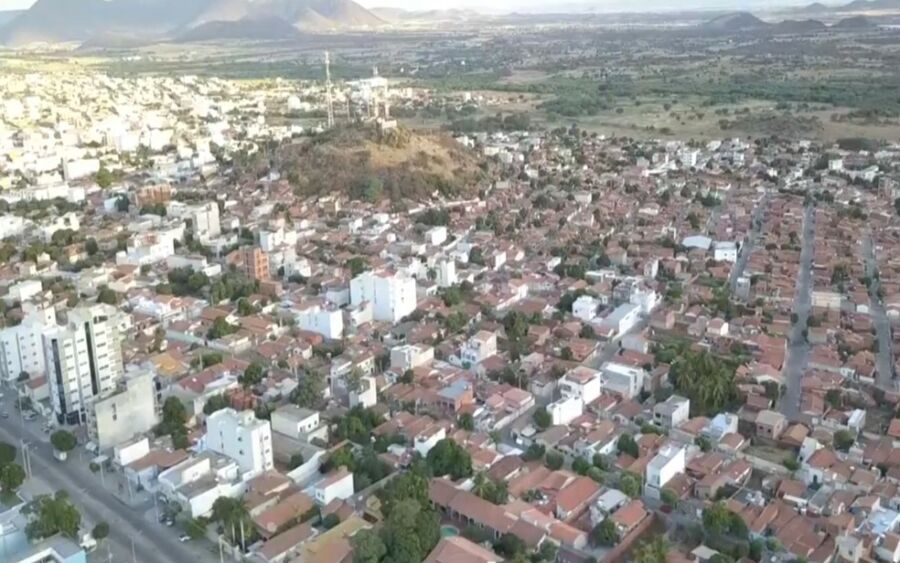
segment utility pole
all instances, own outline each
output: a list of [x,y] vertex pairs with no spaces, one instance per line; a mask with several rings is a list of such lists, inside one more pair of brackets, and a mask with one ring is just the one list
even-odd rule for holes
[[137,563],[135,547],[135,545],[133,537],[132,536],[131,541],[132,555],[133,563]]
[[330,71],[330,55],[327,50],[325,53],[325,65],[326,81],[325,85],[326,91],[327,119],[327,125],[329,129],[334,127],[334,111],[332,95],[332,85]]

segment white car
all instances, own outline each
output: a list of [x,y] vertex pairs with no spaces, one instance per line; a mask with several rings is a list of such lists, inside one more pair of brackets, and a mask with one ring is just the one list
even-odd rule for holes
[[186,542],[190,540],[191,539],[189,535],[187,534],[183,534],[179,537],[179,541],[182,542]]

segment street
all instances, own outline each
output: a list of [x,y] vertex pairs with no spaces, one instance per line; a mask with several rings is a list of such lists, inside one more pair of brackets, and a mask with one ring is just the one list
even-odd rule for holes
[[878,270],[873,241],[870,232],[863,239],[863,250],[866,262],[866,276],[872,280],[869,288],[870,304],[870,312],[876,332],[879,347],[876,359],[877,373],[877,384],[879,388],[892,390],[896,388],[893,378],[893,356],[891,330],[891,325],[884,308],[883,303],[878,294],[880,286],[880,281],[877,275]]
[[803,373],[808,362],[809,346],[804,334],[811,309],[812,287],[811,275],[812,271],[815,213],[815,207],[808,204],[805,209],[803,222],[802,243],[796,289],[792,311],[797,316],[789,335],[787,356],[783,370],[785,386],[784,392],[781,398],[780,411],[790,420],[794,420],[799,412]]
[[[152,504],[146,507],[151,511],[131,508],[100,484],[100,477],[90,472],[85,461],[80,460],[76,452],[70,453],[68,461],[60,462],[54,458],[48,435],[40,430],[40,420],[24,424],[14,404],[13,392],[7,392],[1,408],[10,415],[0,425],[0,439],[21,448],[21,438],[28,441],[33,478],[44,483],[50,489],[67,491],[72,501],[82,514],[83,524],[105,522],[110,525],[110,535],[93,555],[92,560],[128,563],[173,563],[217,561],[203,546],[179,542],[177,529],[167,528],[153,519]],[[91,531],[83,526],[82,533]]]
[[756,204],[753,211],[751,221],[751,228],[746,238],[745,244],[741,247],[737,260],[732,268],[729,281],[731,291],[735,292],[737,281],[743,275],[751,255],[758,241],[762,223],[765,212],[768,206],[769,198],[769,194],[767,191]]

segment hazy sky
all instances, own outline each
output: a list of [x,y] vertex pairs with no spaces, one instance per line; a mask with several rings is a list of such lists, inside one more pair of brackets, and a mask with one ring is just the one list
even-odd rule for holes
[[[634,11],[639,6],[639,10],[661,10],[675,8],[681,9],[690,8],[725,8],[742,9],[808,3],[813,0],[646,0],[636,3],[632,0],[495,0],[487,3],[483,0],[356,0],[367,7],[394,7],[419,10],[424,9],[459,7],[484,10],[488,5],[491,12],[562,10],[575,8],[602,11]],[[0,0],[0,10],[10,10],[27,8],[36,0]],[[69,0],[75,2],[79,0]]]

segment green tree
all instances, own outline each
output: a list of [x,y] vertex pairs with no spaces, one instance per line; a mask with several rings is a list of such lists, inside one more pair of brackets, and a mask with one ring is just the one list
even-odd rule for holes
[[351,258],[347,261],[346,266],[350,271],[352,276],[355,277],[365,272],[368,268],[368,263],[364,257],[358,256]]
[[14,494],[25,481],[26,474],[22,466],[16,463],[8,463],[0,466],[0,483],[4,496],[10,496]]
[[797,459],[792,457],[788,457],[783,461],[783,465],[791,472],[797,471],[800,467],[800,463]]
[[471,458],[467,451],[453,440],[448,437],[439,441],[434,447],[430,449],[426,457],[426,461],[433,474],[439,476],[446,475],[450,475],[453,480],[457,480],[462,478],[471,476],[473,472]]
[[707,508],[703,510],[702,517],[702,521],[704,529],[709,535],[718,536],[725,534],[730,529],[732,521],[730,511],[726,508],[724,504],[720,502],[716,502]]
[[218,411],[228,407],[229,403],[225,396],[220,394],[221,395],[215,395],[209,398],[204,405],[203,409],[203,413],[208,416]]
[[593,528],[590,535],[591,542],[597,546],[611,547],[618,543],[619,539],[619,535],[615,524],[611,518],[607,517]]
[[243,374],[239,377],[239,381],[244,388],[249,388],[258,385],[262,380],[265,374],[265,370],[263,366],[257,362],[253,362],[244,370]]
[[591,468],[591,463],[586,459],[582,457],[576,457],[572,463],[572,470],[581,475],[587,475],[588,470]]
[[734,369],[709,352],[695,352],[687,350],[676,358],[671,367],[670,377],[674,383],[676,391],[690,399],[692,415],[696,416],[719,413],[736,400],[737,390],[734,380]]
[[379,563],[387,553],[387,548],[379,535],[373,530],[364,529],[359,531],[350,538],[350,542],[353,549],[353,563]]
[[99,303],[111,305],[118,305],[118,294],[113,290],[106,286],[104,286],[99,289],[97,296],[97,302]]
[[624,433],[619,436],[617,443],[617,449],[620,454],[624,453],[634,458],[639,458],[639,447],[631,434]]
[[475,427],[474,419],[471,413],[464,413],[458,417],[457,421],[457,425],[460,429],[468,431],[474,431]]
[[544,430],[548,428],[552,423],[552,418],[548,411],[543,406],[539,406],[533,413],[533,419],[535,424],[540,430]]
[[664,488],[661,492],[661,499],[663,503],[673,508],[677,507],[678,501],[678,497],[675,492],[670,489]]
[[834,447],[839,450],[846,452],[852,447],[856,440],[854,435],[850,432],[846,430],[839,430],[834,433],[833,440]]
[[113,175],[108,169],[103,166],[101,166],[95,176],[95,180],[98,186],[102,189],[108,189],[112,185],[113,179]]
[[310,372],[301,378],[296,388],[293,393],[293,399],[296,404],[301,407],[313,409],[319,406],[324,400],[324,392],[326,388],[326,383],[324,377],[317,372]]
[[51,443],[56,451],[63,453],[67,453],[73,450],[77,445],[77,441],[74,435],[67,431],[63,430],[58,430],[51,435]]
[[110,527],[108,523],[104,522],[101,522],[93,527],[91,534],[93,538],[99,542],[108,537],[110,531]]
[[634,563],[665,563],[667,559],[667,554],[669,550],[668,543],[663,535],[657,535],[648,541],[643,543],[636,549],[633,557]]
[[619,489],[625,494],[632,498],[636,498],[640,496],[641,492],[641,484],[639,478],[630,473],[624,473],[619,480]]
[[224,316],[221,316],[216,318],[208,332],[207,337],[212,340],[219,339],[234,333],[238,331],[240,327],[229,323]]
[[561,469],[564,463],[564,458],[561,454],[551,451],[546,453],[545,458],[545,464],[549,469],[553,470],[557,470]]
[[26,535],[33,541],[47,538],[58,534],[62,534],[72,539],[77,539],[81,523],[81,515],[75,506],[71,504],[66,491],[59,491],[52,495],[44,495],[36,497],[23,511],[29,519],[26,529]]
[[3,465],[14,462],[17,456],[17,449],[9,443],[4,442],[0,442],[0,465]]

